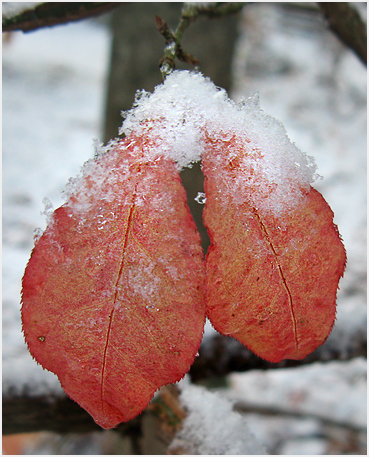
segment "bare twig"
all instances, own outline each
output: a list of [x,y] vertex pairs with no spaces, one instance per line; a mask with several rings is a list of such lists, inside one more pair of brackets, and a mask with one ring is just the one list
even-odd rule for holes
[[211,19],[237,13],[241,10],[244,4],[243,2],[234,3],[232,2],[217,2],[206,5],[193,3],[185,3],[182,12],[180,20],[175,32],[171,31],[166,23],[163,19],[156,17],[156,23],[158,30],[166,40],[166,45],[163,58],[160,61],[160,67],[163,79],[175,69],[175,59],[194,65],[199,65],[199,61],[194,57],[183,50],[180,44],[183,34],[190,24],[200,16],[206,16]]
[[354,51],[365,65],[367,62],[367,34],[366,25],[362,20],[357,10],[347,2],[319,2],[318,5],[323,12],[333,32],[337,35],[340,40]]
[[9,18],[3,17],[2,26],[3,32],[20,30],[26,32],[38,29],[44,27],[48,27],[102,14],[122,5],[122,2],[47,2],[38,5],[34,8],[29,9]]
[[156,25],[159,31],[165,39],[166,45],[163,58],[160,61],[160,68],[162,73],[163,79],[175,69],[175,58],[178,58],[180,61],[188,63],[192,65],[199,65],[199,61],[194,57],[183,50],[180,44],[180,38],[182,34],[173,33],[169,28],[167,24],[164,20],[157,16],[156,17]]

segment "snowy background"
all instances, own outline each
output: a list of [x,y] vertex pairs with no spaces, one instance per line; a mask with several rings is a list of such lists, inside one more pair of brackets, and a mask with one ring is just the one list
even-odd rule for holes
[[[46,390],[60,390],[56,376],[43,370],[33,361],[24,344],[20,321],[20,299],[21,279],[33,245],[33,232],[36,227],[45,228],[45,196],[56,209],[62,202],[61,193],[69,178],[78,174],[83,163],[94,155],[93,139],[102,137],[104,103],[111,39],[109,29],[98,21],[89,20],[26,34],[16,33],[3,37],[3,391],[20,393],[32,385],[34,395]],[[255,4],[247,7],[240,22],[242,34],[235,50],[233,98],[247,97],[256,90],[260,92],[261,108],[283,122],[290,137],[300,149],[315,157],[319,174],[325,178],[316,182],[315,187],[322,192],[335,214],[335,218],[347,250],[348,262],[345,276],[339,286],[337,323],[331,338],[343,347],[350,343],[350,338],[366,334],[366,69],[358,59],[332,36],[318,20],[296,12],[291,16],[272,4],[262,10]],[[231,374],[228,379],[230,387],[221,394],[236,401],[235,406],[242,414],[256,437],[273,454],[365,454],[366,418],[366,360],[358,358],[350,361],[320,363],[302,368]],[[45,453],[57,453],[51,433],[43,441]],[[94,453],[100,453],[101,438],[96,439]],[[71,445],[58,453],[73,453]]]

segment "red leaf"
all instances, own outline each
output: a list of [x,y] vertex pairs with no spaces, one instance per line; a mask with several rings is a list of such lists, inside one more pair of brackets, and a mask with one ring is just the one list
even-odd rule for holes
[[173,162],[160,157],[150,160],[143,158],[143,151],[154,146],[145,140],[130,137],[121,142],[111,151],[88,165],[83,178],[78,182],[67,203],[55,211],[51,222],[34,248],[23,279],[22,305],[22,317],[25,339],[34,358],[45,368],[57,374],[67,394],[89,412],[102,428],[111,428],[138,415],[147,405],[156,389],[165,384],[180,380],[190,368],[201,342],[205,316],[203,289],[204,271],[200,239],[186,203],[186,195]]
[[[345,251],[333,220],[333,213],[319,192],[310,187],[305,190],[291,186],[292,197],[288,195],[284,209],[268,210],[265,204],[275,190],[275,186],[267,181],[263,172],[263,151],[257,151],[255,166],[245,166],[246,149],[241,149],[234,139],[223,144],[208,140],[206,152],[203,157],[206,199],[204,220],[210,234],[211,244],[206,260],[206,293],[207,315],[218,332],[234,337],[262,358],[272,362],[278,362],[284,359],[303,359],[325,341],[334,325],[336,294],[339,280],[343,273],[346,259]],[[297,198],[299,203],[292,207],[290,197]],[[236,182],[243,173],[241,184]]]

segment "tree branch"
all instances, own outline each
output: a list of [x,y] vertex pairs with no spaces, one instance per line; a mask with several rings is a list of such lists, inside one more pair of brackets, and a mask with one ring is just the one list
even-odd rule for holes
[[[35,397],[29,396],[26,392],[22,395],[6,396],[3,400],[2,410],[3,414],[3,435],[44,431],[48,431],[61,434],[68,433],[85,433],[103,430],[94,421],[90,415],[74,401],[65,395],[57,396],[51,394]],[[162,432],[165,436],[165,440],[169,445],[186,414],[179,401],[179,391],[176,385],[163,386],[159,393],[142,414],[128,422],[119,424],[114,430],[123,434],[141,434],[142,419],[146,414],[154,415],[162,424]]]
[[367,34],[366,25],[362,20],[357,10],[348,3],[346,2],[318,2],[317,4],[323,12],[328,22],[331,29],[338,37],[342,42],[352,49],[364,64],[367,65]]
[[350,347],[340,348],[337,342],[338,335],[331,339],[328,339],[326,343],[318,348],[312,353],[302,360],[285,360],[279,363],[274,363],[268,362],[255,355],[235,339],[217,334],[204,339],[199,350],[199,357],[196,358],[189,372],[193,383],[211,378],[225,376],[232,372],[243,372],[255,369],[261,369],[265,370],[270,369],[296,367],[305,365],[320,361],[325,362],[335,360],[347,360],[361,356],[366,357],[366,348],[367,350],[366,338],[362,335],[352,336],[350,343]]
[[3,434],[27,433],[38,431],[52,431],[60,434],[70,432],[82,433],[101,429],[93,420],[91,416],[76,403],[65,395],[61,396],[56,396],[48,395],[36,397],[32,397],[24,393],[23,395],[9,396],[4,396],[2,405],[3,419]]
[[[268,369],[294,367],[301,366],[319,361],[324,362],[332,360],[346,360],[361,356],[366,357],[366,340],[359,336],[356,341],[352,337],[352,344],[344,352],[338,349],[335,341],[328,341],[302,361],[286,360],[275,365],[256,356],[234,339],[217,334],[213,336],[206,338],[202,343],[199,354],[191,368],[190,375],[193,382],[208,380],[215,377],[223,376],[236,371],[240,372],[255,369]],[[72,400],[65,395],[60,396],[46,395],[36,397],[28,395],[26,391],[21,395],[13,395],[9,392],[4,394],[3,403],[3,434],[24,433],[46,430],[61,433],[75,432],[80,433],[101,430],[88,413]],[[172,436],[180,423],[184,416],[177,401],[175,386],[167,386],[141,415],[129,422],[120,424],[116,430],[125,434],[140,434],[142,418],[148,413],[154,414],[162,420],[164,429]]]
[[35,8],[27,10],[8,18],[3,16],[2,25],[2,30],[5,32],[20,30],[26,32],[42,28],[79,20],[108,12],[112,9],[121,6],[123,2],[48,2],[37,5]]

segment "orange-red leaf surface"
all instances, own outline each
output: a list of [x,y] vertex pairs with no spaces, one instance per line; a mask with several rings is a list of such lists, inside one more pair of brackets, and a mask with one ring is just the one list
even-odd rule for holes
[[156,389],[165,384],[177,381],[188,371],[195,357],[201,342],[205,317],[204,292],[203,286],[204,272],[200,240],[186,203],[186,195],[172,160],[157,157],[153,160],[143,159],[143,150],[155,146],[142,139],[130,137],[117,144],[112,150],[85,167],[84,175],[75,185],[66,204],[56,210],[50,223],[34,248],[23,279],[22,302],[22,317],[25,339],[34,358],[45,368],[57,374],[67,394],[89,412],[102,428],[111,428],[136,416],[146,407]]
[[[292,206],[288,195],[284,208],[274,211],[265,205],[274,190],[273,184],[266,181],[262,167],[256,169],[264,159],[260,150],[254,167],[243,166],[245,155],[256,152],[237,148],[237,144],[229,141],[222,146],[209,140],[203,159],[206,199],[204,220],[210,234],[211,244],[206,260],[206,293],[207,315],[215,328],[220,333],[234,337],[259,356],[271,362],[278,362],[284,359],[303,359],[325,341],[334,325],[338,282],[343,273],[346,259],[345,251],[333,221],[333,213],[319,192],[312,188],[296,190],[297,205]],[[242,173],[242,185],[237,184]],[[231,191],[232,186],[237,189],[236,193]],[[248,187],[248,180],[254,182]]]

